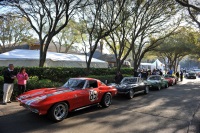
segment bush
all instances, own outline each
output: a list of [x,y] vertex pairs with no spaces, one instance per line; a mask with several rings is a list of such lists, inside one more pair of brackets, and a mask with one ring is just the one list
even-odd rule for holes
[[[27,67],[26,70],[30,77],[31,76],[36,76],[40,79],[49,79],[53,81],[60,82],[66,82],[66,80],[72,77],[77,77],[82,76],[82,77],[86,76],[86,68],[75,68],[57,67],[46,67],[42,68],[38,67]],[[88,75],[97,75],[101,76],[108,75],[115,75],[117,70],[115,69],[117,68],[108,69],[110,68],[91,68],[90,74]],[[124,68],[120,70],[123,75],[130,75],[133,73],[133,69],[129,68]],[[7,69],[5,68],[7,67],[0,67],[0,76],[3,75],[3,70]],[[15,67],[15,71],[17,71],[17,73],[20,69],[20,67]]]

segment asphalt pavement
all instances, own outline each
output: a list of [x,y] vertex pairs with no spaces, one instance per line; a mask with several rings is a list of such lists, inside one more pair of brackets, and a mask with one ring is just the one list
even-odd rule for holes
[[68,117],[64,120],[60,122],[56,123],[51,122],[46,116],[40,116],[36,114],[29,112],[19,105],[16,101],[6,105],[0,105],[0,133],[200,133],[200,79],[193,80],[185,79],[177,85],[159,91],[153,90],[149,94],[145,95],[141,94],[135,96],[134,98],[130,100],[125,97],[117,96],[113,98],[112,104],[109,108],[93,107],[89,108],[79,111],[70,113]]

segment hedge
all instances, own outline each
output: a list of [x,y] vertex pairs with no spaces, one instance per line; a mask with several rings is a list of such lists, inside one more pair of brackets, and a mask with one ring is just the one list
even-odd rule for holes
[[[65,82],[68,78],[73,77],[82,77],[86,76],[86,68],[75,68],[57,67],[46,67],[42,68],[38,67],[27,67],[26,70],[30,77],[31,76],[36,76],[40,78],[38,79],[49,79],[53,81],[60,82]],[[114,75],[116,74],[116,70],[115,68],[111,69],[107,68],[91,68],[90,74],[89,75],[103,76],[108,75]],[[129,68],[124,68],[120,70],[123,75],[130,75],[133,73],[133,69]],[[3,71],[8,68],[4,67],[0,67],[0,76],[3,75]],[[15,67],[15,71],[17,71],[17,73],[20,69],[20,67]]]

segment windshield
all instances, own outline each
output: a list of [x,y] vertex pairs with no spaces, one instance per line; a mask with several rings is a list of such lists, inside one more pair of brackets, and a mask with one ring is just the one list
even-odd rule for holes
[[168,75],[164,75],[165,78],[169,78],[173,76]]
[[175,76],[169,75],[164,75],[165,78],[175,78]]
[[158,80],[162,79],[158,76],[152,76],[151,78],[150,76],[148,80]]
[[61,87],[68,88],[72,89],[70,88],[75,89],[83,89],[83,88],[85,84],[86,80],[80,79],[70,79]]
[[125,78],[123,79],[122,79],[121,83],[124,84],[133,84],[137,82],[137,78]]

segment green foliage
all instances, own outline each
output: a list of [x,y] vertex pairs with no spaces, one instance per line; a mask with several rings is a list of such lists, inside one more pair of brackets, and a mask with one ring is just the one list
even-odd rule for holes
[[5,52],[6,50],[6,48],[10,48],[14,46],[18,45],[25,42],[28,42],[32,37],[29,32],[30,28],[30,25],[26,19],[26,18],[21,17],[17,17],[17,15],[16,14],[8,13],[2,16],[4,17],[1,19],[0,20],[0,51]]
[[[27,67],[26,70],[27,74],[28,72],[29,77],[32,76],[36,76],[40,79],[49,79],[56,82],[66,82],[66,80],[72,77],[85,77],[86,75],[86,69],[84,68],[74,68],[56,67],[47,67],[43,68],[39,67]],[[102,76],[109,75],[115,75],[117,71],[117,69],[115,68],[110,69],[108,68],[91,68],[90,75],[104,75]],[[129,68],[123,68],[122,70],[121,68],[121,73],[124,74],[129,74],[129,75],[133,73],[133,69]],[[0,67],[0,75],[3,75],[3,70],[7,69],[4,67]],[[19,73],[20,67],[15,67],[15,71]]]

